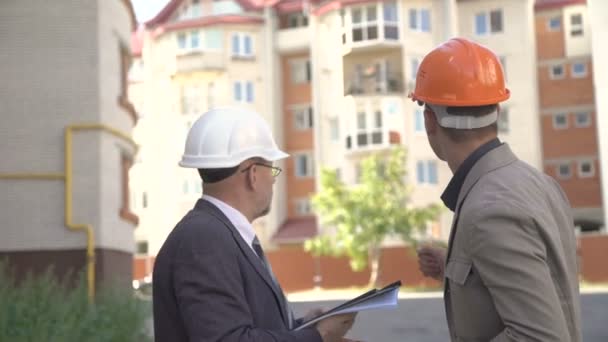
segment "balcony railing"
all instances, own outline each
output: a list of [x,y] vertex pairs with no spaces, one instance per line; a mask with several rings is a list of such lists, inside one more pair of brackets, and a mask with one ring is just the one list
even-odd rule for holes
[[176,72],[181,73],[197,71],[214,70],[223,70],[226,68],[226,64],[223,52],[219,51],[193,51],[188,53],[176,56]]
[[371,95],[378,94],[399,93],[403,93],[403,83],[401,77],[395,74],[388,77],[384,80],[368,79],[363,78],[356,81],[351,80],[345,87],[345,95]]
[[401,140],[400,136],[398,132],[380,128],[371,130],[362,131],[346,136],[346,147],[347,151],[368,151],[386,148],[394,144],[399,144]]

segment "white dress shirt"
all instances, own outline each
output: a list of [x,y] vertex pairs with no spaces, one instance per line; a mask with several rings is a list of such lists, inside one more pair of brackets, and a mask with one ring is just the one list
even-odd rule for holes
[[256,235],[252,225],[243,214],[231,206],[224,202],[214,197],[207,195],[203,195],[202,198],[210,202],[219,208],[220,210],[229,220],[235,227],[243,239],[255,254],[255,251],[253,248],[252,243]]

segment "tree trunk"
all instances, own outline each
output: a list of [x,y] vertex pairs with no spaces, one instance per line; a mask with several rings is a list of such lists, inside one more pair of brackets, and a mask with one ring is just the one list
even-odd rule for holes
[[381,247],[377,245],[370,248],[369,253],[369,261],[371,269],[369,284],[370,287],[377,287],[380,273],[379,264],[381,253]]

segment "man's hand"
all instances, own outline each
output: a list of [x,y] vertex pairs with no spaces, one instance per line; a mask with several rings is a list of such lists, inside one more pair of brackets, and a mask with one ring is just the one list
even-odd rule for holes
[[304,323],[305,322],[308,321],[322,314],[326,311],[324,308],[314,308],[306,313],[303,317],[302,319]]
[[319,332],[324,342],[339,342],[343,341],[343,337],[351,328],[355,321],[356,313],[350,313],[352,314],[347,314],[332,316],[324,319],[320,321],[316,324],[316,328]]
[[419,268],[423,275],[438,280],[442,280],[444,276],[444,272],[446,255],[446,250],[444,247],[428,246],[423,246],[417,250],[418,258]]

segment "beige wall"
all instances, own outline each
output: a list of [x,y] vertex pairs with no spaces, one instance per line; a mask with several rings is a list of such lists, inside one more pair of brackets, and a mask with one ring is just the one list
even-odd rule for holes
[[[119,1],[99,1],[75,8],[73,1],[54,1],[51,9],[37,0],[0,2],[0,39],[2,43],[0,78],[10,87],[2,87],[0,94],[1,111],[4,123],[0,129],[0,152],[4,158],[0,173],[64,173],[64,129],[67,125],[81,123],[102,123],[128,133],[132,125],[129,115],[117,106],[120,71],[120,55],[116,49],[105,51],[106,47],[117,46],[120,39],[129,36],[131,22],[125,5]],[[132,147],[105,133],[89,131],[76,133],[74,137],[73,223],[90,223],[96,231],[96,246],[131,252],[133,225],[119,218],[119,208],[122,200],[121,153],[133,154]],[[0,215],[6,218],[0,240],[0,249],[5,251],[28,250],[49,250],[84,248],[86,234],[70,232],[64,225],[64,182],[60,180],[0,180]]]

